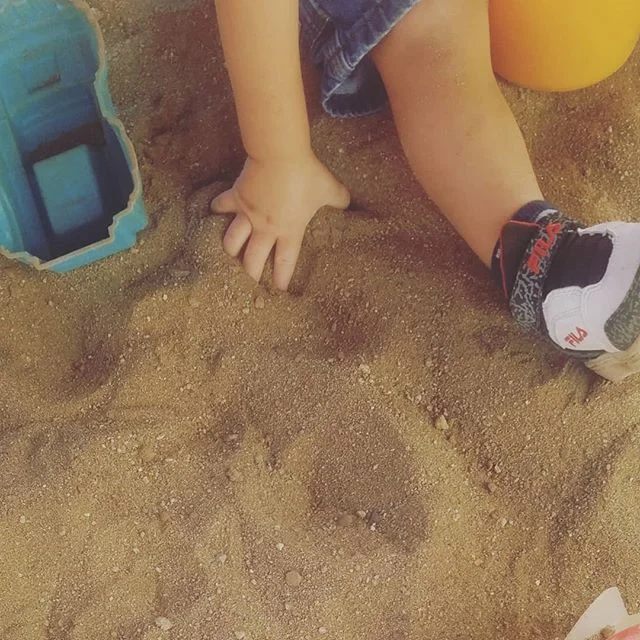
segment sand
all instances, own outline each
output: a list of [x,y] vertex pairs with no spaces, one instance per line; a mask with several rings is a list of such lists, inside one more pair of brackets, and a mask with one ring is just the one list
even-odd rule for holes
[[[638,381],[612,386],[515,329],[484,270],[420,191],[405,164],[388,115],[347,122],[331,121],[319,112],[314,72],[307,69],[316,151],[352,189],[356,205],[350,213],[325,212],[312,223],[292,292],[284,296],[254,285],[221,250],[220,239],[228,220],[207,216],[207,203],[239,170],[243,157],[210,1],[93,0],[109,46],[113,93],[139,153],[151,225],[133,251],[63,277],[37,272],[5,260],[0,262],[0,622],[1,640],[123,639],[293,640],[317,638],[358,640],[561,639],[594,597],[611,584],[620,586],[632,611],[640,608],[640,573],[638,567],[640,458]],[[640,51],[624,70],[594,89],[567,95],[542,95],[507,87],[507,94],[522,124],[548,197],[591,224],[604,219],[639,220]]]

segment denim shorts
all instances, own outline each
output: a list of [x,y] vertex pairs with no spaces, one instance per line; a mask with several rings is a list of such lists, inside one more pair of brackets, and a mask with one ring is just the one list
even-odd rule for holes
[[385,88],[375,67],[368,54],[420,0],[300,0],[300,20],[302,45],[322,71],[322,105],[330,115],[337,117],[349,117],[374,113],[385,105],[387,98]]

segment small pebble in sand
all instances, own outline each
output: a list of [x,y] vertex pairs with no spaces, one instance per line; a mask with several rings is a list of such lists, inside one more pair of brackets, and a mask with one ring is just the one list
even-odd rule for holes
[[322,635],[324,635],[328,633],[328,629],[325,627],[321,627],[318,629],[318,633]]
[[284,607],[285,611],[289,612],[290,611],[293,609],[293,605],[291,603],[287,602],[285,602]]
[[338,526],[344,527],[348,527],[352,525],[354,521],[354,516],[350,514],[344,513],[346,514],[342,514],[338,517],[337,522]]
[[495,493],[496,492],[498,488],[496,484],[492,482],[488,482],[487,485],[487,491],[491,494]]
[[498,522],[498,523],[502,528],[506,527],[506,526],[508,522],[506,518],[502,517]]
[[300,586],[303,579],[300,573],[295,570],[293,570],[286,573],[285,578],[286,583],[289,587],[296,588]]
[[276,544],[276,549],[279,551],[283,551],[285,547],[285,545],[281,542],[280,542]]
[[375,510],[371,510],[367,517],[367,522],[370,527],[374,531],[382,519],[382,514]]
[[266,304],[265,301],[264,297],[258,295],[255,299],[254,304],[256,309],[264,309]]
[[357,517],[363,520],[367,517],[367,512],[363,510],[358,510],[356,513]]
[[435,422],[435,428],[441,431],[447,431],[451,428],[447,420],[444,415],[439,415]]
[[172,629],[174,625],[172,621],[165,617],[160,616],[155,619],[155,625],[163,631],[168,631]]
[[217,557],[217,562],[220,564],[224,565],[227,561],[227,555],[225,554],[219,554]]
[[244,640],[246,637],[246,633],[243,631],[235,631],[234,634],[236,640]]
[[601,640],[607,640],[616,634],[616,630],[614,627],[608,626],[601,630],[600,635]]

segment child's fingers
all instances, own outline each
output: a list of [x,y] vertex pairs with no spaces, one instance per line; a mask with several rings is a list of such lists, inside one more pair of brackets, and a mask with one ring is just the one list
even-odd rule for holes
[[260,281],[266,263],[275,243],[275,237],[271,235],[258,232],[253,232],[250,238],[245,251],[243,263],[246,271],[249,276],[257,282]]
[[213,199],[210,206],[213,214],[224,214],[235,213],[238,209],[237,203],[233,189],[229,189]]
[[252,231],[252,226],[248,218],[243,214],[238,214],[229,227],[224,237],[223,244],[224,249],[231,257],[237,257],[251,235]]
[[293,276],[300,252],[304,233],[304,229],[301,233],[290,236],[279,238],[276,245],[274,264],[273,283],[276,288],[284,291],[287,290]]

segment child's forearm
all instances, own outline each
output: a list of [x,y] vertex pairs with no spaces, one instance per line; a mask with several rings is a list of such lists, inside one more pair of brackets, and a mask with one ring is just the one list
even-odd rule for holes
[[215,0],[223,47],[234,93],[243,142],[248,155],[258,160],[293,157],[310,149],[310,134],[301,71],[298,29],[298,0]]

